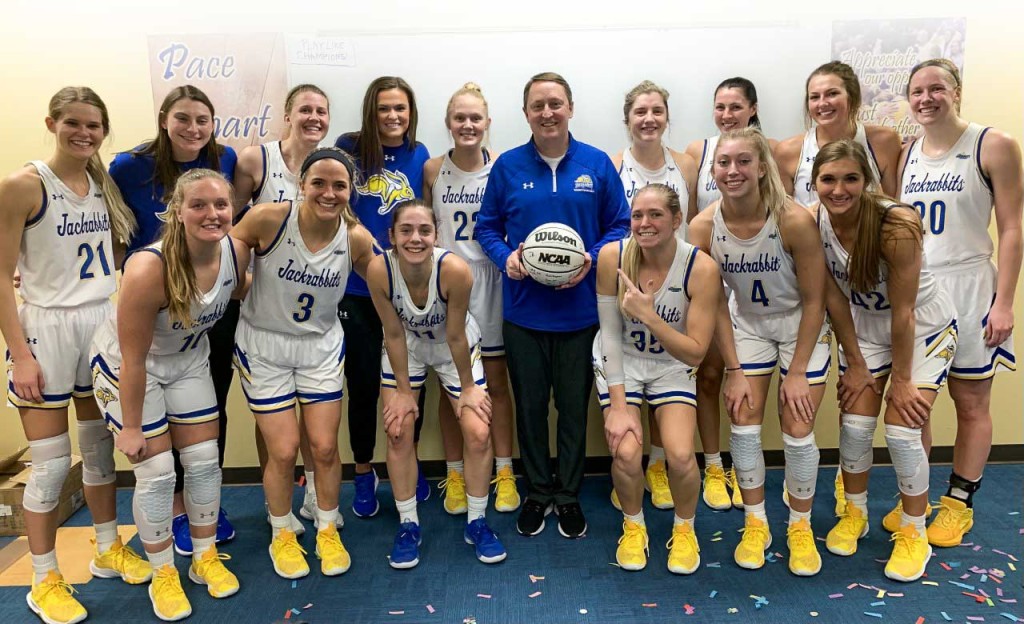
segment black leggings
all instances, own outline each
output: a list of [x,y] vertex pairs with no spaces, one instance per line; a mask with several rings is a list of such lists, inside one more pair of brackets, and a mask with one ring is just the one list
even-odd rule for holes
[[[360,464],[370,463],[373,459],[378,425],[377,407],[380,391],[381,360],[383,349],[383,333],[381,321],[369,296],[346,294],[339,306],[339,314],[345,335],[345,363],[346,393],[348,400],[348,418],[350,441],[355,463]],[[419,441],[424,415],[424,392],[420,392],[419,401],[420,418],[415,422],[415,442]]]
[[[234,336],[240,313],[240,301],[231,300],[222,318],[217,321],[208,333],[210,348],[209,365],[216,396],[219,415],[218,421],[219,425],[218,442],[219,466],[223,467],[228,417],[227,412],[227,399],[233,376],[232,360],[234,345]],[[184,471],[180,461],[178,450],[172,448],[176,475],[175,493],[182,492],[184,485]]]

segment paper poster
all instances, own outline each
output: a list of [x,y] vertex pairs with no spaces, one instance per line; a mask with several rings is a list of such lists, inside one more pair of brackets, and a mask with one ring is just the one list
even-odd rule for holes
[[905,140],[920,133],[920,127],[913,121],[906,98],[906,90],[910,70],[919,62],[934,58],[946,58],[952,60],[962,72],[966,30],[966,18],[924,18],[916,19],[833,21],[832,58],[849,64],[857,74],[862,88],[862,104],[858,119],[863,123],[881,125],[895,128]]
[[149,59],[155,111],[159,112],[160,103],[172,88],[188,84],[197,87],[209,97],[215,108],[215,135],[218,141],[237,149],[278,139],[283,128],[283,104],[288,89],[283,36],[279,34],[208,34],[204,35],[157,35],[149,37]]
[[294,65],[309,65],[340,66],[353,67],[356,63],[353,43],[348,39],[340,37],[294,34],[287,34],[286,38],[287,56],[288,63]]

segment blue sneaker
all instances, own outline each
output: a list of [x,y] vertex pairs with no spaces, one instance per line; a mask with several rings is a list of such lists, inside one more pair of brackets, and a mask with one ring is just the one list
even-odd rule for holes
[[416,498],[418,502],[424,502],[430,498],[431,490],[430,486],[425,477],[418,461],[417,464],[418,475],[416,489]]
[[374,469],[370,473],[362,474],[356,474],[354,479],[355,495],[352,507],[353,513],[359,517],[372,517],[378,513],[380,506],[379,502],[376,497],[376,493],[379,481]]
[[218,520],[216,530],[216,534],[215,543],[219,544],[223,542],[229,541],[235,537],[235,529],[229,521],[225,512],[222,507],[220,510],[219,508]]
[[484,518],[479,518],[467,524],[464,534],[465,542],[475,546],[476,556],[482,563],[495,563],[505,560],[507,555],[506,550],[495,533],[489,527]]
[[186,514],[181,514],[174,517],[172,521],[172,529],[174,549],[177,554],[181,556],[190,557],[193,551],[193,547],[190,532],[190,525]]
[[416,566],[419,562],[419,547],[422,542],[421,532],[418,524],[411,522],[405,522],[400,525],[399,530],[395,538],[390,557],[390,567],[398,569],[408,569]]

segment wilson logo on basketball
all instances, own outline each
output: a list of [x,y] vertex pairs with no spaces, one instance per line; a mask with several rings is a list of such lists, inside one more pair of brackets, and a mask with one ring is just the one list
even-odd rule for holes
[[538,233],[534,236],[534,240],[539,243],[542,242],[561,242],[576,247],[577,245],[577,240],[572,237],[568,236],[556,231],[543,231]]
[[540,252],[538,255],[538,262],[562,265],[567,265],[571,264],[571,259],[569,256],[565,255],[546,253]]

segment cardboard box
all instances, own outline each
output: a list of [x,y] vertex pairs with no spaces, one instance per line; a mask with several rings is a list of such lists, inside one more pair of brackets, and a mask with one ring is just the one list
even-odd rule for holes
[[[23,499],[25,487],[30,474],[31,456],[29,449],[25,447],[0,460],[0,536],[25,535]],[[65,481],[57,508],[59,526],[84,504],[84,496],[82,478],[82,458],[72,454],[72,462],[68,477]]]

